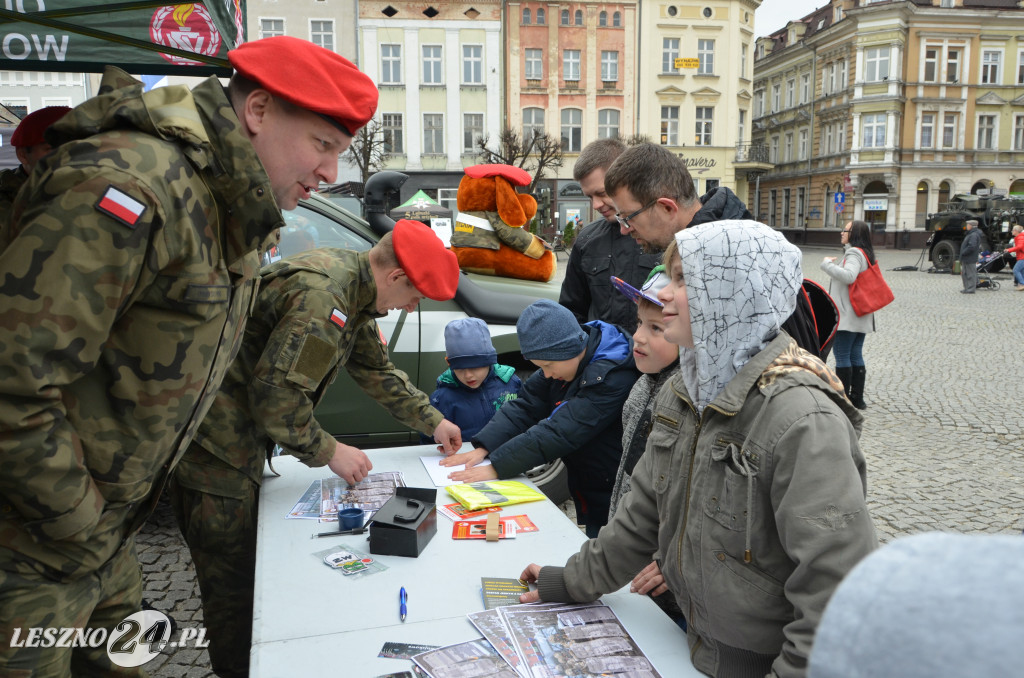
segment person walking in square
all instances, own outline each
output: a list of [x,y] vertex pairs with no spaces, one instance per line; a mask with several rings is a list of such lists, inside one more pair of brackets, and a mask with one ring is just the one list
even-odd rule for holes
[[829,292],[840,308],[840,319],[833,348],[836,364],[836,373],[843,383],[847,395],[857,409],[867,409],[863,397],[866,378],[866,367],[862,351],[866,334],[875,331],[874,312],[859,317],[853,309],[850,299],[850,285],[876,261],[871,241],[870,225],[862,221],[851,221],[846,224],[841,234],[841,241],[844,247],[844,256],[837,264],[836,257],[825,257],[820,267],[830,277]]
[[977,266],[982,246],[982,232],[977,228],[978,222],[974,219],[965,221],[966,235],[961,243],[960,250],[961,275],[963,285],[962,294],[974,294],[977,288],[978,278]]

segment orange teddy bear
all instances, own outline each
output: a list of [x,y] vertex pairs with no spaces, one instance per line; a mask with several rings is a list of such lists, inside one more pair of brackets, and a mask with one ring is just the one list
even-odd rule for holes
[[556,267],[555,255],[547,243],[523,228],[536,213],[537,204],[532,195],[516,193],[514,186],[527,186],[531,181],[530,175],[519,167],[496,164],[484,164],[466,168],[457,193],[458,214],[450,243],[462,269],[471,272],[545,282],[553,277]]

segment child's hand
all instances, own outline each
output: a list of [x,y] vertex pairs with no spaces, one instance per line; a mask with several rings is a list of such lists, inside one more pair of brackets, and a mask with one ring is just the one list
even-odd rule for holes
[[460,471],[456,471],[447,476],[452,480],[469,483],[489,480],[495,480],[498,478],[497,473],[491,465],[481,466],[469,468],[467,464],[467,469]]
[[440,460],[439,465],[447,467],[464,465],[468,468],[472,467],[478,464],[487,457],[488,451],[483,448],[476,448],[467,452],[450,455],[444,459]]
[[[520,574],[520,580],[529,583],[535,583],[538,579],[541,566],[532,563]],[[520,595],[520,603],[525,603],[540,602],[539,590],[532,590]]]
[[669,590],[657,562],[652,562],[633,578],[630,587],[631,592],[637,593],[643,595],[648,594],[656,596]]

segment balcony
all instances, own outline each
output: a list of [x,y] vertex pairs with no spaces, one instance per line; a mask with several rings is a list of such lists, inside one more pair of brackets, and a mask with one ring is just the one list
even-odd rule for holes
[[766,165],[765,169],[770,169],[773,165],[769,160],[769,150],[767,145],[760,143],[739,143],[736,148],[736,155],[733,163],[739,164],[756,166],[757,165]]

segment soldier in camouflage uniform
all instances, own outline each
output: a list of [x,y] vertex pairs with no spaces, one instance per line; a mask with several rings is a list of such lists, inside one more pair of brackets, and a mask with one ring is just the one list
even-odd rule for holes
[[191,551],[200,587],[212,666],[219,676],[248,676],[253,600],[258,494],[267,455],[275,443],[310,467],[327,467],[351,484],[362,480],[373,466],[362,450],[337,442],[314,418],[313,411],[341,367],[400,422],[429,435],[452,453],[461,446],[461,434],[391,362],[379,336],[375,319],[398,307],[412,313],[422,296],[444,301],[454,296],[459,274],[456,260],[429,228],[418,222],[403,220],[367,253],[330,248],[310,250],[275,263],[263,269],[261,287],[240,353],[230,369],[212,407],[174,475],[169,491],[179,524]]
[[[346,98],[333,117],[298,108],[279,93],[307,80],[289,68],[319,59],[335,89],[350,88],[359,71],[335,54],[304,41],[269,43],[272,39],[248,43],[228,54],[237,71],[227,90],[212,76],[194,89],[169,87],[143,93],[141,84],[114,68],[105,73],[98,96],[77,107],[47,132],[55,150],[40,162],[15,200],[11,242],[0,257],[0,548],[0,675],[63,677],[74,675],[144,675],[142,668],[121,668],[107,654],[106,647],[62,648],[9,643],[15,631],[24,641],[34,628],[86,627],[112,634],[125,617],[141,609],[141,577],[133,538],[210,405],[237,350],[258,282],[258,247],[283,221],[279,206],[293,207],[309,185],[336,179],[337,156],[352,140],[339,126],[357,121]],[[361,121],[373,114],[376,90],[358,98]],[[287,158],[276,157],[278,147],[288,147]],[[321,72],[315,93],[325,93]],[[261,73],[251,65],[271,61]]]
[[4,249],[7,239],[8,224],[15,196],[28,177],[38,160],[45,156],[52,148],[44,138],[44,131],[71,110],[68,106],[52,106],[38,109],[21,120],[10,140],[11,145],[15,147],[18,160],[20,164],[17,168],[0,171],[0,250]]

